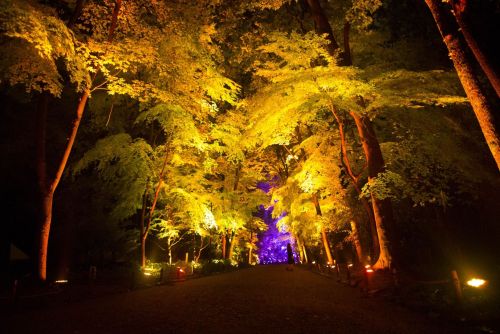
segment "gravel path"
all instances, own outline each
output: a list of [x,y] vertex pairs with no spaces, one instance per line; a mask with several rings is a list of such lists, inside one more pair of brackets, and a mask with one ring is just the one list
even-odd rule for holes
[[362,297],[358,290],[339,284],[332,280],[299,268],[291,272],[285,270],[284,266],[272,266],[261,266],[225,274],[187,281],[171,286],[163,286],[89,300],[56,308],[12,314],[1,322],[0,332],[5,334],[34,333],[96,334],[101,333],[235,333],[351,333],[462,333],[446,324],[433,323],[423,316],[377,299]]

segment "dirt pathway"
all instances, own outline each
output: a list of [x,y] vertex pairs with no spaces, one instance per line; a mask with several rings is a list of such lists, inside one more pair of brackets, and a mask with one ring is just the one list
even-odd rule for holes
[[171,286],[163,286],[95,299],[47,310],[40,310],[14,314],[3,320],[1,333],[66,333],[92,334],[105,333],[235,333],[351,333],[461,333],[457,329],[445,324],[434,323],[423,316],[376,299],[363,298],[357,290],[338,284],[332,280],[298,268],[292,272],[286,271],[284,266],[261,266],[230,273],[187,281]]

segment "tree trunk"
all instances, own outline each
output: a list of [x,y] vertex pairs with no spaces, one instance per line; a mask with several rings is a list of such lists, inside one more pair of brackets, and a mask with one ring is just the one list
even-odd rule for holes
[[248,264],[252,264],[252,256],[253,246],[251,243],[249,247],[248,260]]
[[356,254],[359,262],[364,265],[366,261],[360,240],[359,231],[356,221],[352,220],[351,219],[350,224],[352,233],[352,237],[355,250],[356,250]]
[[[380,252],[378,259],[374,266],[377,269],[387,269],[392,266],[394,252],[390,241],[395,240],[388,235],[394,227],[392,205],[391,200],[388,198],[381,200],[372,194],[371,197],[373,211],[379,240]],[[385,170],[383,156],[375,133],[370,120],[367,116],[361,116],[354,112],[349,112],[356,124],[365,155],[368,166],[369,181]]]
[[234,259],[233,258],[234,252],[234,248],[237,241],[237,237],[236,234],[233,233],[230,243],[228,258],[230,260]]
[[321,232],[322,240],[326,255],[327,259],[327,264],[333,264],[334,262],[327,236],[326,229],[323,227],[322,226]]
[[[46,169],[46,156],[45,152],[46,140],[46,125],[47,101],[44,102],[45,106],[38,108],[37,117],[38,121],[37,142],[37,173],[39,188],[41,196],[41,202],[42,215],[37,237],[39,241],[37,249],[38,254],[37,277],[42,282],[46,281],[47,258],[48,252],[48,243],[51,225],[53,201],[53,197],[64,171],[72,149],[86,104],[91,92],[90,87],[84,90],[77,106],[76,114],[68,140],[62,157],[59,163],[54,178],[49,182],[48,175]],[[122,0],[117,0],[115,4],[115,8],[112,15],[110,28],[108,38],[108,43],[112,42],[118,15]]]
[[39,280],[43,282],[46,281],[47,258],[48,252],[48,243],[52,219],[53,197],[66,166],[76,137],[83,113],[90,91],[86,89],[77,107],[76,114],[68,140],[62,157],[58,165],[57,170],[53,178],[49,182],[46,166],[46,123],[48,96],[42,95],[40,104],[37,109],[37,173],[39,190],[41,197],[41,208],[42,214],[38,234],[39,243],[37,248],[38,254],[38,258],[37,275]]
[[349,37],[350,35],[350,22],[346,21],[345,21],[343,29],[344,45],[344,65],[346,66],[350,66],[353,64],[352,61],[352,57],[350,47]]
[[495,91],[498,97],[500,97],[500,79],[491,65],[491,63],[487,57],[483,53],[476,40],[472,34],[464,14],[466,10],[468,4],[468,0],[453,0],[449,2],[452,6],[454,15],[467,44],[472,51],[474,55]]
[[[311,11],[312,16],[315,24],[315,28],[316,32],[320,35],[327,34],[327,40],[330,42],[327,46],[327,50],[329,54],[333,57],[335,57],[338,50],[340,50],[339,45],[334,37],[332,29],[326,16],[320,4],[319,0],[307,0],[307,3]],[[339,63],[343,63],[344,59],[342,54],[339,54]]]
[[305,263],[304,258],[304,254],[302,245],[299,237],[296,237],[297,245],[297,249],[298,247],[300,260],[302,263]]
[[[327,236],[325,227],[322,227],[321,232],[322,240],[326,255],[328,264],[333,264],[333,258]],[[319,202],[318,196],[316,193],[312,195],[312,200],[314,204],[316,210],[317,216],[322,216],[321,208]]]
[[221,244],[222,254],[222,258],[225,259],[226,259],[226,233],[223,233],[222,236]]
[[235,171],[235,179],[233,187],[233,191],[236,191],[238,187],[239,181],[240,180],[242,164],[240,163],[238,163],[238,164]]
[[[163,179],[165,174],[166,168],[169,158],[168,147],[166,153],[165,151],[165,155],[161,171],[160,171],[158,183],[156,187],[151,207],[149,211],[148,218],[146,224],[141,226],[141,267],[144,269],[146,262],[146,255],[145,251],[146,247],[145,245],[151,224],[153,215],[155,210],[162,184],[163,184]],[[148,184],[149,187],[149,181]]]
[[499,170],[500,170],[500,134],[496,124],[493,110],[486,98],[482,90],[478,80],[474,72],[472,64],[465,53],[465,49],[461,40],[458,27],[450,12],[443,8],[440,0],[425,0],[433,16],[444,42],[448,49],[450,57],[453,63],[463,87],[470,102],[487,143]]
[[308,263],[308,260],[306,248],[304,242],[302,245],[304,257],[305,263]]
[[167,240],[168,256],[168,261],[169,265],[172,265],[172,250],[171,239],[169,236]]
[[108,43],[111,43],[113,39],[115,30],[116,29],[118,17],[121,6],[122,0],[116,0],[112,15],[112,18],[110,26],[108,33]]
[[52,212],[53,202],[53,193],[48,193],[43,195],[42,212],[42,220],[39,233],[38,258],[38,278],[42,281],[46,281],[46,268],[48,253],[48,244],[51,225]]
[[140,220],[140,239],[141,251],[140,255],[141,263],[141,267],[144,268],[146,260],[145,255],[145,245],[143,239],[144,232],[145,228],[145,218],[147,206],[148,197],[149,189],[149,179],[147,182],[145,191],[142,198],[143,202],[142,201],[142,206]]
[[85,2],[85,0],[77,0],[73,13],[68,23],[68,27],[71,28],[72,28],[80,16],[82,12]]
[[[350,179],[353,186],[357,194],[361,196],[361,189],[359,185],[359,182],[362,172],[355,173],[351,165],[347,150],[347,142],[344,129],[344,124],[339,114],[332,101],[331,100],[330,109],[338,125],[340,140],[341,162]],[[377,229],[372,209],[367,199],[360,196],[360,200],[367,215],[369,223],[372,244],[372,258],[378,258],[380,247],[378,237]]]

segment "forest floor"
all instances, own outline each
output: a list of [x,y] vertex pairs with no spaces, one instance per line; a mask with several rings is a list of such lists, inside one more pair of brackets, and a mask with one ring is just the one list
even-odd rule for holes
[[0,315],[3,333],[117,333],[303,333],[476,333],[476,331],[441,320],[433,319],[381,299],[364,297],[359,290],[337,283],[333,280],[300,268],[288,272],[283,265],[263,266],[161,286],[94,298],[43,309],[21,310]]

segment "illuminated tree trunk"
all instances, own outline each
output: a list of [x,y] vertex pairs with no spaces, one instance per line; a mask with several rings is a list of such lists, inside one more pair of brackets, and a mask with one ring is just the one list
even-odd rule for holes
[[230,243],[228,259],[231,260],[233,259],[234,251],[235,244],[237,243],[237,238],[236,234],[233,233]]
[[172,250],[171,237],[168,237],[167,240],[168,256],[168,262],[170,266],[172,263]]
[[[321,229],[321,235],[324,248],[327,259],[328,264],[333,264],[333,258],[327,236],[326,230],[323,226]],[[316,193],[312,195],[312,200],[314,204],[316,210],[317,216],[322,216],[322,214],[317,194]]]
[[296,237],[297,243],[297,247],[299,251],[299,256],[302,263],[306,263],[304,255],[304,249],[303,249],[301,241],[299,237]]
[[141,254],[141,265],[142,263],[142,259],[145,259],[145,245],[142,241],[142,236],[145,229],[145,225],[146,213],[148,199],[149,187],[149,179],[147,182],[145,191],[142,198],[143,202],[142,201],[142,206],[140,220],[140,242],[141,248],[140,246]]
[[347,150],[347,142],[344,129],[344,123],[333,103],[331,100],[330,109],[337,123],[339,131],[340,139],[341,162],[350,179],[353,186],[360,199],[368,218],[372,242],[372,257],[377,258],[380,248],[377,230],[372,208],[366,198],[361,196],[361,189],[359,185],[360,178],[362,174],[362,171],[357,174],[354,171],[351,165]]
[[[371,197],[372,206],[377,230],[380,251],[378,259],[374,266],[377,269],[387,269],[391,267],[393,260],[393,254],[392,247],[388,233],[394,227],[392,205],[391,200],[388,198],[381,200],[372,194]],[[370,120],[367,116],[361,116],[354,112],[349,112],[356,124],[365,155],[368,166],[369,181],[375,177],[380,173],[384,171],[384,162],[381,150],[375,133]]]
[[[41,105],[37,109],[37,137],[37,173],[39,189],[41,197],[41,217],[37,235],[38,242],[37,249],[37,276],[40,281],[44,282],[47,278],[47,268],[48,246],[52,219],[53,199],[55,191],[60,181],[70,155],[86,105],[88,99],[90,95],[90,88],[86,88],[82,94],[78,103],[70,134],[62,157],[59,163],[54,177],[49,181],[46,168],[46,131],[47,97],[42,97]],[[118,15],[122,0],[117,0],[114,9],[111,20],[111,24],[108,36],[108,42],[111,43],[113,39],[113,35],[116,25]]]
[[345,65],[343,55],[340,51],[337,55],[337,53],[340,49],[339,45],[334,37],[334,35],[330,24],[320,4],[319,0],[307,0],[307,3],[311,11],[312,16],[315,24],[315,28],[316,32],[320,35],[327,34],[327,39],[330,43],[327,45],[327,49],[328,53],[332,56],[336,56],[340,57],[339,63]]
[[85,0],[77,0],[76,5],[75,3],[75,8],[71,17],[68,23],[68,27],[71,28],[72,28],[80,16],[82,12],[83,8],[85,4]]
[[479,82],[474,72],[473,67],[467,56],[462,42],[460,38],[459,28],[449,11],[442,7],[442,2],[439,0],[425,0],[433,16],[444,42],[448,49],[450,57],[478,121],[484,136],[499,170],[500,168],[500,134],[496,124],[493,110],[486,98],[482,90]]
[[252,262],[252,258],[253,246],[251,243],[249,247],[248,263],[251,264]]
[[468,0],[452,0],[450,2],[452,6],[454,15],[467,44],[472,51],[474,55],[495,91],[498,97],[500,97],[500,79],[491,65],[490,61],[483,53],[476,40],[472,34],[464,14],[466,10],[468,4]]
[[222,236],[221,244],[222,254],[222,258],[225,259],[226,259],[226,233],[223,233]]
[[352,234],[353,244],[355,248],[357,257],[359,261],[361,264],[365,264],[366,260],[364,254],[361,244],[359,234],[359,230],[357,226],[357,223],[353,220],[351,220],[350,223]]
[[46,162],[46,122],[48,97],[44,94],[41,98],[40,104],[37,109],[37,173],[39,189],[41,197],[41,220],[38,233],[38,258],[37,275],[40,281],[45,282],[46,278],[48,248],[48,244],[52,219],[53,199],[55,191],[61,179],[70,155],[78,130],[85,107],[90,91],[86,90],[82,96],[77,107],[76,114],[66,146],[62,157],[58,165],[57,170],[53,178],[49,180],[48,178]]
[[343,32],[344,40],[344,65],[349,66],[353,65],[352,64],[352,57],[350,47],[349,37],[350,35],[350,24],[347,20],[344,24]]
[[153,216],[159,196],[160,191],[163,183],[163,179],[166,171],[166,167],[169,160],[169,152],[167,147],[161,171],[159,175],[159,179],[155,191],[152,204],[149,212],[147,221],[145,225],[143,223],[141,226],[141,237],[140,239],[141,243],[141,266],[144,270],[146,263],[146,242],[147,238],[150,228]]
[[302,246],[304,257],[305,263],[308,263],[308,260],[306,248],[304,243],[303,242]]

